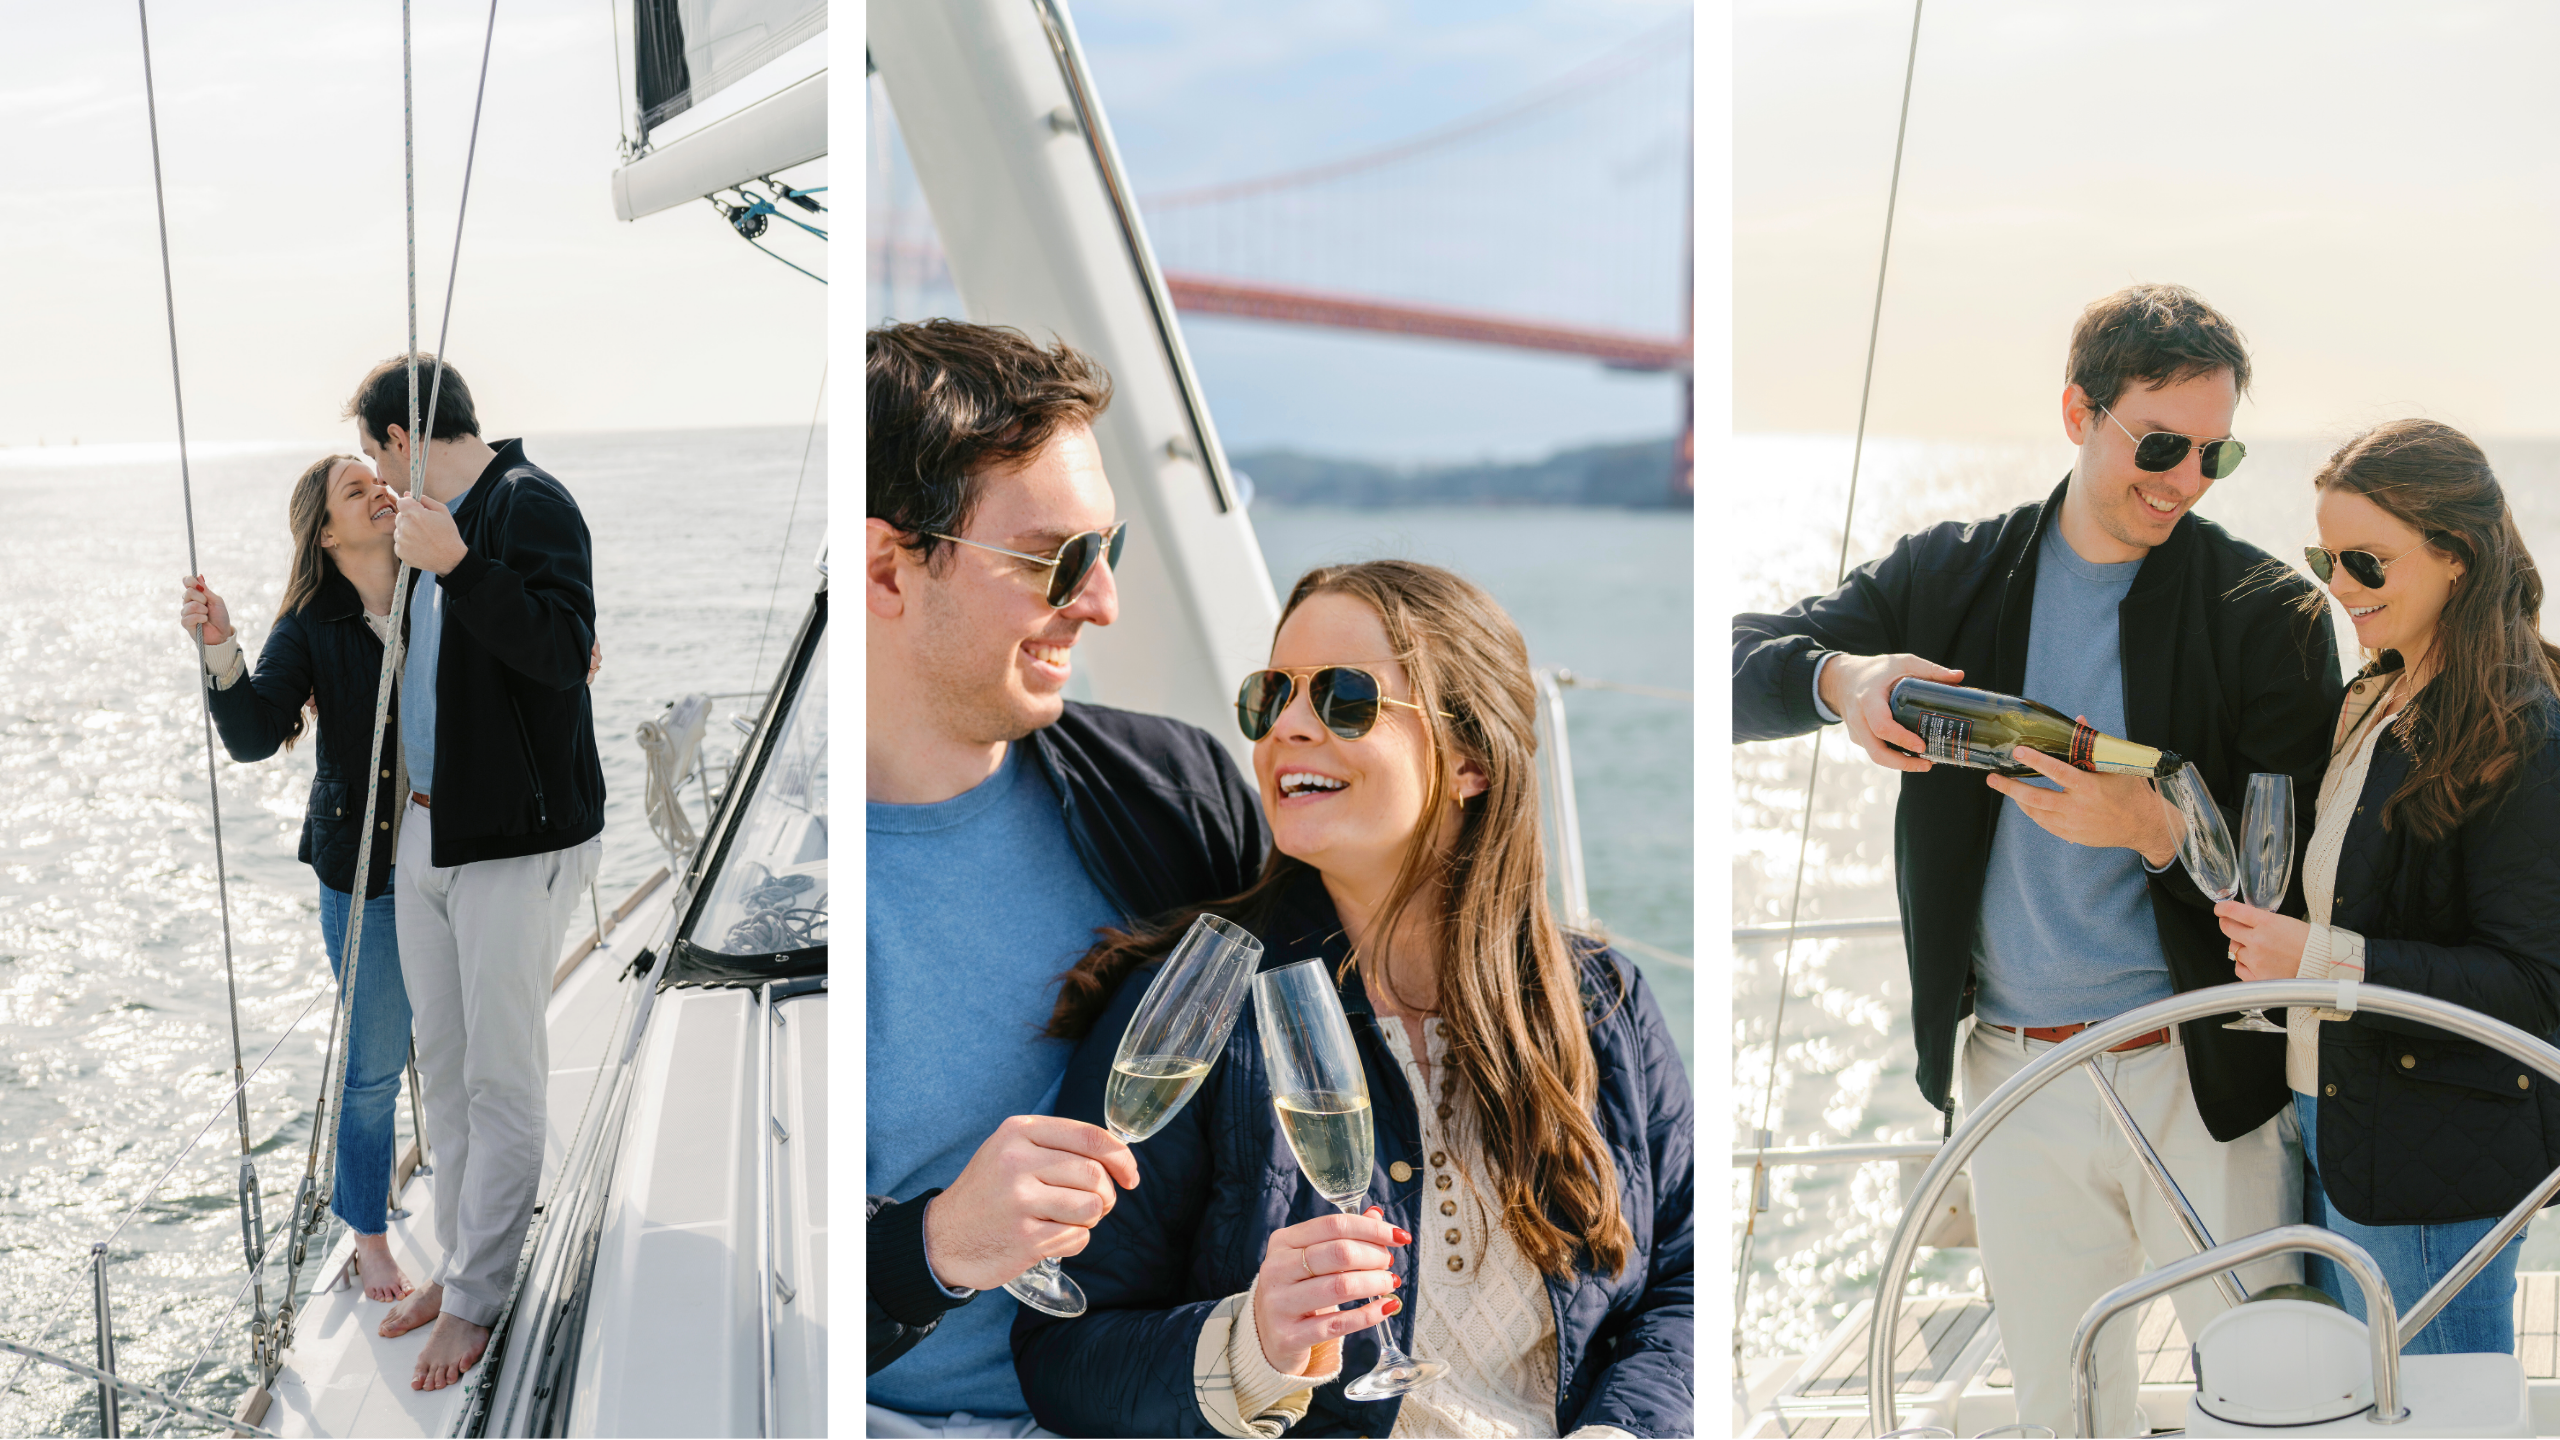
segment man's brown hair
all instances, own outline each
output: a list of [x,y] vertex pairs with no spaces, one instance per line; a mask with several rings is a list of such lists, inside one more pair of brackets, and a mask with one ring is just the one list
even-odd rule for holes
[[1111,379],[1093,359],[1061,341],[1045,350],[1015,328],[935,319],[882,326],[866,334],[867,478],[866,513],[903,533],[903,544],[931,566],[945,547],[932,533],[961,534],[980,496],[984,468],[1025,461],[1065,427],[1088,426],[1110,405]]
[[[456,369],[443,364],[441,387],[437,379],[439,361],[422,351],[417,358],[417,402],[423,429],[431,442],[479,436],[480,428],[470,390]],[[368,372],[343,411],[344,417],[358,419],[368,437],[378,445],[389,444],[389,430],[395,426],[406,432],[410,424],[408,364],[410,357],[405,354],[385,359]],[[435,410],[432,416],[425,415],[431,402]]]
[[2139,381],[2151,390],[2229,369],[2238,395],[2248,393],[2251,367],[2242,335],[2230,321],[2190,288],[2169,284],[2136,284],[2098,300],[2085,308],[2072,333],[2066,371],[2067,382],[2078,385],[2095,405],[2113,407],[2129,383]]

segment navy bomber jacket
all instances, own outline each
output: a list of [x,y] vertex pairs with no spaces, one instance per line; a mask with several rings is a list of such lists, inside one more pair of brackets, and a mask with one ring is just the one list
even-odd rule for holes
[[[1071,701],[1058,721],[1023,739],[1058,795],[1069,838],[1087,873],[1126,925],[1244,890],[1258,877],[1270,841],[1257,794],[1219,743],[1204,730],[1169,718]],[[873,1195],[867,1202],[867,1373],[879,1371],[929,1335],[942,1315],[963,1302],[937,1284],[926,1261],[922,1236],[922,1210],[938,1189],[903,1204]]]
[[[558,851],[593,838],[603,829],[605,794],[587,675],[596,630],[591,540],[577,504],[558,480],[526,458],[521,440],[507,440],[451,513],[468,554],[439,582],[447,600],[436,678],[435,776],[410,776],[412,786],[433,796],[432,863],[439,867]],[[417,613],[415,576],[407,616]]]
[[[1068,1435],[1216,1435],[1195,1394],[1195,1352],[1207,1318],[1220,1301],[1250,1287],[1273,1231],[1338,1210],[1306,1181],[1277,1126],[1250,997],[1221,1057],[1183,1112],[1133,1151],[1142,1179],[1095,1229],[1085,1251],[1062,1262],[1090,1301],[1086,1315],[1064,1321],[1023,1306],[1012,1337],[1022,1389],[1041,1425]],[[1610,1153],[1634,1247],[1623,1275],[1578,1271],[1546,1282],[1558,1338],[1558,1433],[1602,1423],[1642,1436],[1694,1435],[1693,1187],[1694,1113],[1689,1079],[1653,993],[1630,964],[1604,945],[1575,941],[1598,1080],[1597,1121]],[[1421,1234],[1428,1193],[1416,1103],[1355,973],[1341,991],[1375,1102],[1375,1163],[1368,1198],[1390,1224]],[[1288,885],[1269,917],[1230,916],[1265,939],[1265,970],[1319,956],[1339,968],[1348,950],[1322,881],[1310,869]],[[1293,1435],[1388,1435],[1401,1401],[1352,1402],[1341,1392],[1378,1357],[1374,1328],[1344,1338],[1341,1376],[1319,1389]],[[1130,979],[1079,1047],[1066,1077],[1058,1113],[1099,1124],[1111,1059],[1146,987]],[[1409,1348],[1415,1311],[1409,1306],[1385,1322]],[[1410,1297],[1434,1282],[1399,1256]],[[1400,1160],[1411,1166],[1400,1183],[1387,1167]]]
[[[2117,615],[2128,740],[2175,751],[2197,767],[2235,830],[2246,776],[2275,771],[2295,776],[2297,847],[2306,846],[2343,683],[2328,615],[2300,607],[2309,582],[2207,518],[2189,512],[2146,557]],[[1822,655],[1912,653],[1964,672],[1966,685],[2015,695],[2024,681],[2039,544],[2067,493],[2068,478],[2046,499],[1979,522],[1946,522],[1901,538],[1886,556],[1855,569],[1837,590],[1774,613],[1733,618],[1732,697],[1735,741],[1777,739],[1817,729],[1812,682]],[[1895,823],[1896,876],[1910,977],[1917,1083],[1933,1107],[1949,1112],[1959,1020],[1973,1008],[1975,937],[2001,798],[1977,771],[1944,764],[1901,776]],[[2227,1031],[2220,1015],[2180,1026],[2195,1103],[2212,1136],[2226,1142],[2254,1130],[2287,1104],[2283,1037]],[[2148,881],[2154,921],[2174,989],[2183,993],[2236,978],[2212,905],[2178,863]]]

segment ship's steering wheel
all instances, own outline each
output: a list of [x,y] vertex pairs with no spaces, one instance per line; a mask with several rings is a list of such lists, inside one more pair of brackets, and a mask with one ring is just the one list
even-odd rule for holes
[[[2560,1085],[2560,1049],[2520,1029],[2435,997],[2349,980],[2285,980],[2215,986],[2155,1002],[2085,1029],[2014,1074],[1965,1118],[1929,1165],[1905,1209],[1888,1251],[1870,1323],[1867,1375],[1872,1433],[1883,1435],[1898,1427],[1892,1358],[1904,1282],[1911,1272],[1925,1218],[1933,1214],[1941,1196],[1991,1131],[2039,1090],[2126,1041],[2169,1025],[2256,1007],[2318,1006],[2351,1013],[2361,1009],[2422,1022],[2504,1053]],[[2158,1292],[2211,1275],[2236,1301],[2244,1298],[2230,1272],[2239,1263],[2279,1249],[2317,1248],[2335,1255],[2329,1243],[2310,1245],[2291,1235],[2278,1244],[2213,1243],[2158,1157],[2100,1075],[2098,1089],[2199,1252],[2230,1250],[2205,1266],[2195,1257],[2166,1266],[2100,1300],[2084,1321],[2075,1351],[2085,1358],[2096,1327],[2126,1307],[2134,1289]],[[2396,1406],[2398,1347],[2425,1326],[2560,1190],[2560,1169],[2555,1169],[2516,1205],[2404,1318],[2394,1323],[2387,1289],[2376,1293],[2377,1280],[2363,1277],[2375,1328],[2377,1420],[2385,1422]],[[2260,1238],[2273,1243],[2285,1232],[2308,1227],[2280,1227]],[[2318,1231],[2318,1241],[2350,1246],[2343,1238]],[[2074,1379],[2085,1390],[2085,1372]]]

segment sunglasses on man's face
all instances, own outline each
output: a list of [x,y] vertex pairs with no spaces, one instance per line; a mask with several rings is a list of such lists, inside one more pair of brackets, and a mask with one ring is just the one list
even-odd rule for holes
[[2322,584],[2328,584],[2336,570],[2342,568],[2363,587],[2377,590],[2385,586],[2388,567],[2424,548],[2443,539],[2443,532],[2428,531],[2422,544],[2387,560],[2365,550],[2333,550],[2315,546],[2305,547],[2306,564]]
[[1328,666],[1307,671],[1263,670],[1246,677],[1239,690],[1236,705],[1241,730],[1249,741],[1259,741],[1271,730],[1288,707],[1296,691],[1295,674],[1307,674],[1306,687],[1312,711],[1320,724],[1346,741],[1362,738],[1375,726],[1381,705],[1397,705],[1420,712],[1419,704],[1384,697],[1379,679],[1367,671],[1347,666]]
[[1098,558],[1116,570],[1125,541],[1127,521],[1104,531],[1087,531],[1068,538],[1052,556],[1039,556],[936,532],[922,532],[934,538],[995,552],[1051,569],[1044,599],[1052,609],[1062,609],[1074,603],[1090,578]]
[[[2188,436],[2171,432],[2150,432],[2137,437],[2104,405],[2099,407],[2135,445],[2135,463],[2142,471],[2160,473],[2175,469],[2198,443]],[[2219,480],[2236,471],[2245,456],[2245,446],[2235,439],[2224,438],[2202,442],[2200,465],[2205,479]]]

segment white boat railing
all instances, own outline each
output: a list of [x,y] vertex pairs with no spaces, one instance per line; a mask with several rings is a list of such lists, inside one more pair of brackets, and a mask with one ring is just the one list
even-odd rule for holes
[[[1582,838],[1563,691],[1569,688],[1602,689],[1694,704],[1692,691],[1626,684],[1580,676],[1563,667],[1537,667],[1532,671],[1537,690],[1535,721],[1539,734],[1538,767],[1546,797],[1544,816],[1548,853],[1557,888],[1557,920],[1567,929],[1594,933],[1602,927],[1590,906],[1587,866]],[[1694,969],[1694,958],[1626,936],[1610,935],[1611,944],[1657,962],[1683,969]]]

